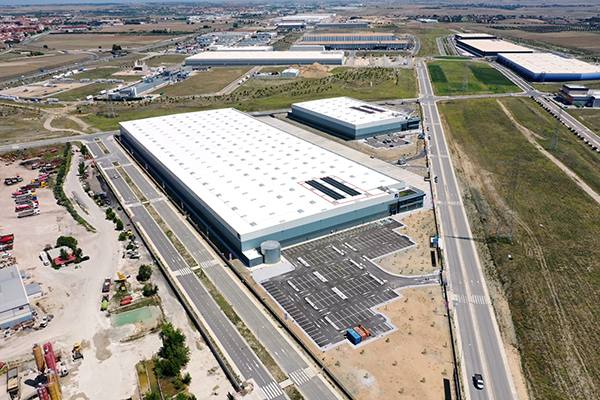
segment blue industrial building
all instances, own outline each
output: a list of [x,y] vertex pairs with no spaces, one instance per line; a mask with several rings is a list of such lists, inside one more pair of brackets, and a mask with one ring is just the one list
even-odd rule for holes
[[404,183],[282,131],[235,109],[221,109],[122,122],[120,126],[122,142],[185,204],[186,209],[200,220],[238,257],[249,266],[260,264],[264,261],[258,250],[263,242],[272,240],[287,246],[325,235],[331,232],[382,218],[400,212],[422,207],[425,193]]

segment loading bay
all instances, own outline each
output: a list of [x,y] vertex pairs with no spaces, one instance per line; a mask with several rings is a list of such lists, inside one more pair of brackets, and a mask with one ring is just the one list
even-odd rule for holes
[[308,242],[283,249],[282,256],[296,268],[292,271],[261,281],[261,285],[286,313],[286,317],[296,323],[319,348],[324,351],[333,347],[345,340],[346,331],[360,323],[372,332],[370,340],[381,337],[397,329],[385,315],[374,311],[375,308],[401,298],[397,291],[410,286],[439,284],[439,274],[417,276],[401,276],[388,273],[373,262],[377,259],[406,249],[416,245],[411,239],[398,231],[405,225],[390,218],[357,227]]

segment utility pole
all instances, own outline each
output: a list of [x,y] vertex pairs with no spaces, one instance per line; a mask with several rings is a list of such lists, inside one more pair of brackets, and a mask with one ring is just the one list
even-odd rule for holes
[[467,61],[466,60],[465,65],[463,80],[462,84],[463,86],[462,88],[463,92],[467,92],[468,90],[468,80],[469,62]]

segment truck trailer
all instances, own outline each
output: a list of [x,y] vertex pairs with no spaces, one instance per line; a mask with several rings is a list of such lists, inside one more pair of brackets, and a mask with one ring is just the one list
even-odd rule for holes
[[354,344],[355,345],[359,344],[362,340],[361,336],[352,328],[347,330],[347,336],[350,342]]
[[38,209],[30,209],[25,211],[17,214],[18,218],[22,218],[36,215],[40,215],[40,210]]

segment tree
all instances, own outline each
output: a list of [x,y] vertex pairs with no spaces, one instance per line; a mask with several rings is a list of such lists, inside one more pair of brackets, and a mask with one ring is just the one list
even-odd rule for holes
[[182,379],[182,381],[185,385],[189,385],[191,382],[192,378],[189,372],[187,372]]
[[44,46],[43,44],[43,48],[48,49],[48,45],[46,43]]
[[150,266],[144,264],[139,267],[138,274],[136,277],[137,281],[143,282],[149,280],[152,274],[152,270]]
[[180,330],[175,328],[171,323],[162,325],[161,335],[163,343],[163,347],[159,351],[159,355],[163,359],[158,361],[160,373],[167,376],[178,376],[181,370],[190,360],[190,349],[185,345],[186,337]]
[[69,258],[69,254],[67,250],[65,248],[61,248],[59,257],[63,260],[65,260]]
[[57,247],[66,246],[72,249],[75,249],[78,243],[78,242],[75,238],[68,236],[61,236],[57,239],[56,246]]
[[116,225],[116,230],[123,230],[124,225],[122,221],[119,219],[118,219],[115,221]]
[[112,51],[121,51],[122,49],[120,45],[113,44],[112,47]]
[[145,297],[150,297],[154,295],[158,292],[158,288],[157,286],[150,283],[146,283],[143,288],[142,293]]
[[85,171],[86,169],[85,164],[82,160],[78,165],[78,171],[80,176],[85,176]]
[[88,150],[87,146],[83,145],[82,144],[80,151],[83,156],[86,157],[88,156]]
[[154,391],[152,391],[152,392],[144,397],[144,400],[161,400],[161,398],[158,392]]

